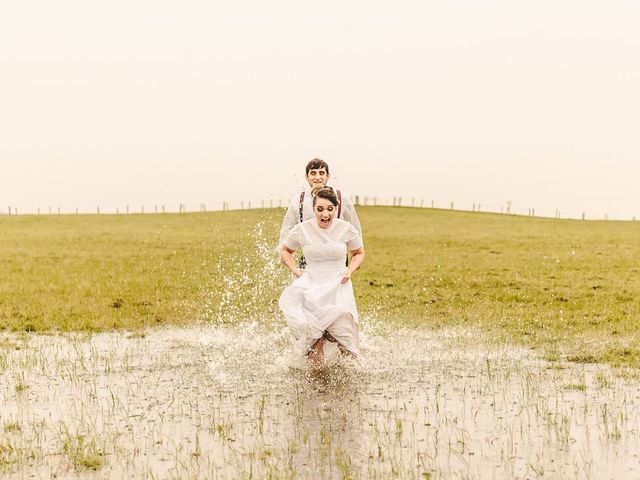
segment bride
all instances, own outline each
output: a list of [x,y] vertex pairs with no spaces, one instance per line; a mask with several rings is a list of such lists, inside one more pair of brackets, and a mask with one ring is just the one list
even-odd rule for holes
[[[359,353],[358,317],[351,279],[351,275],[359,268],[365,258],[361,235],[351,224],[335,217],[338,203],[336,195],[331,188],[325,187],[318,191],[313,200],[313,210],[315,217],[296,225],[280,245],[280,259],[296,278],[282,293],[279,304],[290,327],[299,332],[301,337],[296,346],[296,352],[307,356],[310,365],[315,368],[321,367],[324,361],[325,342],[336,342],[339,350],[344,355],[355,356]],[[305,270],[298,269],[293,254],[298,248],[302,249],[307,264]],[[351,254],[351,262],[346,268],[347,249]]]

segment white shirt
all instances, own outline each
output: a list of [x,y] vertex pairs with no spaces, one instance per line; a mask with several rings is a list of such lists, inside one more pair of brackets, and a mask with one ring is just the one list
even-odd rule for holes
[[[300,223],[300,213],[299,209],[300,199],[300,193],[293,195],[286,212],[280,232],[279,245],[283,244],[289,232],[296,224]],[[341,194],[341,208],[340,219],[345,221],[354,226],[362,238],[362,228],[353,203],[348,195],[344,191],[340,190]],[[306,188],[304,192],[303,207],[303,221],[316,217],[313,212],[313,198],[310,188]]]

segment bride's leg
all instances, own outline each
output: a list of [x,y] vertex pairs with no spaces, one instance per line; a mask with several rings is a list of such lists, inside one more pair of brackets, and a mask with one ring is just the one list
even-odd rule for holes
[[328,327],[325,333],[326,338],[330,341],[337,342],[339,350],[342,355],[355,357],[358,350],[358,328],[351,314],[345,314],[337,319],[333,324]]
[[319,368],[323,366],[324,360],[323,350],[325,338],[321,337],[311,346],[308,352],[307,357],[309,363],[312,368]]

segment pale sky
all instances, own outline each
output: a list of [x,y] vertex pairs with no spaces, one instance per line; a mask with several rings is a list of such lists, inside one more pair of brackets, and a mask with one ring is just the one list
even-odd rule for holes
[[195,211],[200,203],[219,210],[224,199],[234,206],[249,201],[287,199],[303,185],[305,163],[315,156],[329,161],[334,185],[353,195],[425,199],[425,203],[471,209],[473,202],[496,212],[509,200],[513,211],[553,216],[557,207],[563,216],[629,218],[640,215],[640,5],[637,0],[556,0],[282,1],[43,0],[1,0],[0,11],[0,213],[12,206],[23,212],[52,208],[111,211],[165,205],[174,211],[180,202]]

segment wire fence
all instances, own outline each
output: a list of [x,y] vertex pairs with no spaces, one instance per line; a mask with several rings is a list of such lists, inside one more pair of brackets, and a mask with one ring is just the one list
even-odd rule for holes
[[[7,214],[11,216],[22,215],[37,215],[102,214],[116,215],[125,214],[150,214],[189,213],[219,211],[232,211],[252,209],[281,208],[287,207],[289,202],[280,198],[276,200],[272,199],[256,201],[249,200],[232,202],[223,201],[212,204],[200,203],[197,208],[181,203],[174,205],[153,205],[150,209],[144,206],[136,207],[126,204],[122,209],[118,206],[108,210],[98,205],[92,210],[81,210],[77,207],[70,209],[49,206],[45,208],[38,207],[35,211],[22,211],[16,206],[9,206],[5,212],[0,212],[0,215]],[[500,205],[500,209],[494,208],[483,209],[482,203],[474,203],[461,207],[453,201],[443,203],[416,197],[408,197],[396,196],[392,197],[356,195],[353,199],[356,206],[372,206],[424,208],[479,213],[494,213],[523,216],[536,217],[536,208],[528,208],[527,213],[512,211],[512,202],[508,201]],[[590,216],[583,212],[577,216],[569,216],[563,217],[560,210],[556,209],[553,217],[549,215],[537,215],[541,218],[595,220],[609,220],[609,213],[602,216]],[[636,215],[630,218],[636,222]]]

